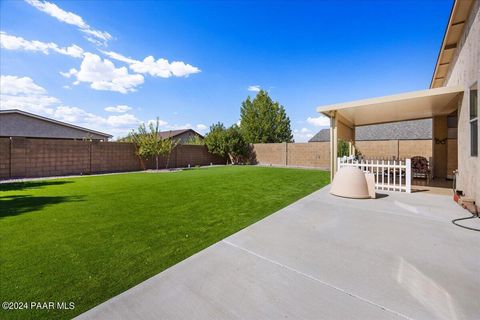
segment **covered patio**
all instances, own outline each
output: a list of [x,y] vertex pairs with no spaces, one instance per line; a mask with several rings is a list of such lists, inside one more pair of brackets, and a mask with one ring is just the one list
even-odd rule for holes
[[[456,115],[457,110],[463,93],[463,87],[443,87],[368,99],[317,107],[318,112],[330,118],[330,137],[331,173],[332,179],[338,169],[339,161],[337,157],[338,150],[339,139],[350,142],[349,155],[356,155],[355,142],[355,127],[361,126],[430,118],[432,119],[432,158],[429,162],[430,179],[413,179],[413,183],[425,188],[451,188],[451,180],[457,167]],[[400,179],[407,179],[400,174]]]

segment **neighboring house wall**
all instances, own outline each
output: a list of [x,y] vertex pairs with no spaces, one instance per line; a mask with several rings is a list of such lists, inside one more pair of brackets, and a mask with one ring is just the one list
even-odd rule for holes
[[[469,88],[476,83],[477,90],[479,88],[480,70],[480,13],[479,9],[480,5],[480,1],[476,0],[473,5],[470,17],[467,21],[460,41],[457,46],[456,52],[452,66],[447,75],[446,86],[463,86],[465,89],[465,93],[459,104],[458,113],[458,166],[459,174],[457,184],[458,189],[464,191],[467,196],[474,197],[478,202],[480,198],[480,157],[471,157],[470,153]],[[480,135],[480,125],[479,128],[479,137]]]
[[184,144],[192,141],[197,135],[199,138],[203,138],[201,136],[196,133],[191,131],[188,131],[178,135],[173,138],[174,140],[179,142],[179,144]]
[[[48,139],[8,138],[0,138],[0,179],[55,176],[77,174],[75,175],[108,172],[135,171],[145,169],[155,169],[155,159],[141,161],[136,154],[135,144],[130,143]],[[226,164],[226,159],[210,154],[204,145],[179,145],[172,152],[169,158],[160,156],[159,168],[166,168],[168,160],[168,168],[215,164]]]
[[83,139],[88,138],[96,140],[104,140],[106,137],[84,131],[70,127],[46,121],[25,115],[16,113],[2,113],[0,116],[0,136],[5,137],[16,137],[49,138]]

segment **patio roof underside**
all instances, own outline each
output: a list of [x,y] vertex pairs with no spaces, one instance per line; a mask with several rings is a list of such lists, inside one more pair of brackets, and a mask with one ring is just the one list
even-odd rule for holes
[[463,92],[463,88],[459,87],[442,87],[438,88],[411,92],[389,96],[375,98],[355,101],[331,105],[318,107],[317,112],[321,113],[331,118],[334,116],[346,125],[350,127],[373,124],[428,118],[450,114],[456,110],[458,106],[458,100]]

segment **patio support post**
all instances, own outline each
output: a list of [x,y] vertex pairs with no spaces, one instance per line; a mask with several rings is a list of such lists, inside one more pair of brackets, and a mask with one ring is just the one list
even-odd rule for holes
[[411,193],[411,159],[406,159],[406,168],[405,173],[406,171],[405,178],[406,193]]
[[338,136],[337,131],[338,123],[337,112],[333,111],[330,116],[330,157],[331,180],[332,182],[337,169],[337,156]]

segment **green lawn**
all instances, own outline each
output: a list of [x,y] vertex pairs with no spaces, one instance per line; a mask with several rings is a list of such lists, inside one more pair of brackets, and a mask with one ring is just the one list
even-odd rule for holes
[[1,301],[75,302],[75,309],[66,311],[25,310],[19,311],[0,311],[0,318],[71,318],[118,294],[216,242],[255,222],[320,188],[329,182],[329,174],[318,170],[291,169],[236,166],[189,170],[167,173],[138,173],[37,181],[0,185],[0,275]]

